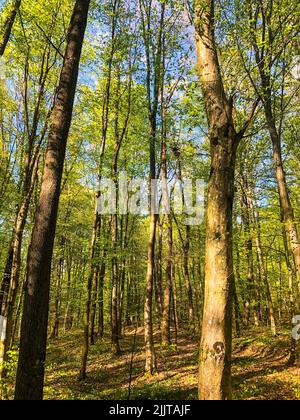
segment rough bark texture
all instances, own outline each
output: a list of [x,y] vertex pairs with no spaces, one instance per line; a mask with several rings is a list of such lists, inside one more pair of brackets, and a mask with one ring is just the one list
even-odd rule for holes
[[16,382],[15,400],[40,400],[43,396],[43,390],[47,334],[51,265],[61,184],[67,142],[71,121],[79,68],[81,53],[87,21],[90,0],[76,0],[68,32],[67,46],[58,89],[57,99],[55,104],[45,160],[45,166],[30,248],[28,254],[26,287],[21,332],[20,351]]
[[232,213],[234,193],[234,184],[236,153],[238,144],[238,137],[234,128],[232,116],[232,104],[226,97],[224,89],[215,45],[214,26],[214,0],[197,0],[195,24],[196,30],[196,41],[200,82],[205,102],[209,126],[211,150],[211,169],[208,196],[206,238],[205,295],[202,334],[200,349],[199,390],[199,399],[204,400],[224,400],[232,398],[231,383],[232,310],[232,300],[234,280],[232,250]]
[[13,4],[10,9],[7,18],[5,22],[4,27],[3,33],[0,39],[0,57],[4,54],[6,47],[8,43],[15,20],[17,14],[21,4],[21,0],[14,0]]

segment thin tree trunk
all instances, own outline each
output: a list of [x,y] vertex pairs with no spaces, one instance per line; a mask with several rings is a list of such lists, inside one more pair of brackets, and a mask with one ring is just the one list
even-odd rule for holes
[[50,337],[51,339],[58,338],[59,334],[59,330],[61,313],[61,295],[62,283],[64,267],[65,260],[64,255],[64,249],[66,241],[66,237],[62,236],[60,242],[60,251],[61,253],[58,264],[56,289],[55,300],[55,307],[54,322],[52,331]]
[[167,346],[171,344],[171,308],[172,286],[172,275],[173,245],[173,239],[172,222],[171,217],[172,216],[168,215],[167,235],[168,245],[168,252],[166,266],[166,280],[164,294],[163,308],[162,327],[162,344]]
[[99,279],[99,292],[98,296],[99,310],[98,325],[99,337],[103,339],[104,333],[104,284],[106,268],[106,251],[104,251],[103,259],[101,265]]
[[273,152],[276,176],[277,181],[281,207],[283,215],[284,224],[289,240],[295,263],[297,283],[299,292],[300,294],[300,242],[297,227],[295,221],[294,212],[290,198],[286,180],[286,176],[283,165],[281,145],[281,140],[277,132],[273,115],[270,112],[267,107],[266,114],[273,146]]
[[[146,53],[146,79],[147,89],[148,117],[150,129],[149,144],[150,159],[149,160],[150,171],[149,176],[150,192],[152,197],[156,196],[156,191],[153,190],[152,181],[156,180],[156,149],[157,123],[159,100],[159,96],[161,84],[162,68],[162,46],[164,27],[166,6],[163,1],[161,4],[159,28],[157,34],[156,45],[153,44],[151,37],[152,28],[151,25],[151,16],[149,17],[147,8],[143,1],[140,0],[140,7],[142,21],[143,37]],[[153,292],[155,269],[155,250],[157,219],[155,212],[151,207],[150,212],[150,221],[148,247],[148,251],[145,298],[144,309],[144,325],[145,329],[144,333],[145,345],[145,373],[153,374],[157,370],[153,331]],[[154,70],[152,67],[152,53],[154,56]],[[154,78],[152,77],[154,72]]]
[[[166,277],[164,293],[163,305],[162,328],[161,326],[162,338],[162,345],[168,346],[171,345],[171,308],[172,286],[172,273],[173,251],[173,241],[172,218],[169,209],[167,208],[167,231],[168,249],[166,265]],[[166,110],[164,110],[164,122],[162,148],[162,179],[164,192],[165,196],[165,200],[168,208],[170,207],[168,191],[167,178],[167,147],[166,138],[167,134],[166,129]]]
[[[255,53],[257,65],[260,73],[262,92],[262,97],[267,124],[273,148],[273,157],[275,168],[275,172],[278,188],[280,205],[282,212],[284,224],[293,255],[296,269],[296,275],[299,294],[300,292],[300,243],[298,230],[295,220],[294,211],[289,194],[282,155],[282,150],[281,127],[277,128],[275,114],[272,101],[272,83],[271,79],[272,69],[272,59],[273,49],[276,37],[271,26],[272,17],[267,20],[266,15],[262,14],[262,23],[266,30],[269,44],[267,48],[263,47],[261,52],[256,40],[255,32],[258,18],[252,19],[252,26],[251,30],[254,36],[251,37]],[[284,115],[282,112],[280,125],[282,126]],[[285,94],[283,85],[282,92],[283,96]]]
[[[6,329],[4,349],[2,357],[0,357],[0,361],[5,362],[10,346],[13,329],[13,317],[16,299],[19,286],[21,263],[21,254],[23,235],[29,209],[31,197],[36,183],[38,167],[38,161],[37,159],[29,186],[17,215],[15,223],[12,242],[14,248],[10,249],[6,266],[6,270],[3,277],[2,287],[3,297],[1,308],[1,314],[6,318]],[[3,378],[6,374],[6,369],[2,369],[1,374]]]
[[82,381],[86,379],[87,362],[88,358],[89,348],[90,321],[92,297],[92,290],[97,281],[96,277],[98,276],[98,241],[101,227],[100,224],[100,218],[97,212],[97,208],[96,207],[95,215],[92,238],[91,247],[91,266],[89,275],[87,283],[87,294],[84,317],[84,322],[83,345],[81,363],[80,371],[79,376],[79,380]]
[[150,223],[150,227],[148,247],[148,263],[147,268],[146,287],[146,291],[144,309],[145,342],[145,356],[146,360],[145,367],[145,372],[152,374],[157,370],[155,353],[153,333],[153,310],[152,306],[153,288],[154,269],[155,251],[155,245],[156,229],[157,217],[155,214],[151,214]]
[[278,336],[277,335],[277,330],[275,312],[271,291],[269,283],[268,278],[267,272],[265,268],[265,264],[261,238],[261,228],[259,219],[259,215],[258,211],[254,208],[253,203],[251,205],[253,210],[254,220],[256,227],[256,242],[258,258],[259,268],[265,287],[267,301],[269,317],[271,327],[271,331],[274,337]]
[[188,302],[188,326],[190,333],[192,337],[195,335],[195,324],[194,305],[193,292],[191,284],[189,268],[189,262],[190,240],[190,226],[186,226],[186,238],[183,244],[184,260],[184,269],[185,285],[187,294]]
[[[164,77],[163,75],[162,86],[162,135],[161,158],[162,174],[163,196],[163,202],[167,219],[167,241],[168,245],[166,267],[166,275],[163,304],[162,328],[162,345],[171,346],[171,308],[172,286],[172,273],[173,251],[173,240],[172,219],[170,209],[170,197],[168,189],[167,159],[167,105],[164,98]],[[163,66],[165,69],[165,58],[163,61]],[[165,46],[163,49],[165,56]]]
[[175,270],[173,265],[172,276],[172,294],[173,308],[174,316],[175,336],[175,343],[177,346],[178,338],[178,333],[180,328],[178,312],[178,301],[177,294],[176,275]]
[[[90,274],[88,278],[87,289],[87,299],[85,309],[85,316],[83,340],[83,347],[81,367],[79,376],[79,380],[85,380],[89,347],[90,321],[92,298],[92,291],[93,287],[97,282],[97,277],[99,270],[99,244],[97,238],[100,234],[102,219],[98,212],[98,200],[100,197],[100,191],[98,191],[96,195],[96,200],[91,248],[91,261]],[[98,174],[99,185],[102,179],[102,175],[105,153],[109,120],[109,114],[111,95],[112,69],[113,65],[113,60],[115,52],[115,46],[116,26],[118,13],[117,12],[117,1],[114,0],[112,7],[111,43],[108,59],[108,66],[104,98],[102,106],[102,115],[101,140],[99,161]]]
[[[119,319],[119,293],[121,274],[119,269],[118,246],[119,239],[118,216],[116,212],[112,216],[112,222],[111,226],[112,232],[112,250],[113,254],[112,261],[112,285],[111,308],[112,341],[112,349],[115,354],[120,354],[121,351],[119,342],[121,326],[121,319]],[[118,162],[123,141],[127,133],[128,126],[131,113],[131,89],[132,85],[131,62],[130,65],[130,71],[128,85],[128,106],[124,124],[121,129],[119,125],[120,109],[121,92],[121,79],[120,70],[117,66],[117,87],[116,92],[117,98],[115,102],[115,122],[114,126],[115,144],[115,148],[112,162],[111,173],[117,192],[115,200],[116,208],[117,210],[119,206],[118,193],[118,183],[117,179],[118,175]]]
[[[248,187],[247,180],[244,180],[244,187],[246,188],[242,192],[241,204],[242,212],[242,217],[245,234],[245,244],[247,260],[247,286],[248,292],[246,298],[246,324],[248,327],[251,319],[254,319],[254,325],[259,327],[259,318],[257,308],[258,302],[256,285],[254,273],[254,266],[253,243],[250,212],[249,198],[245,190],[248,191]],[[253,312],[253,318],[252,317],[252,310]]]
[[[293,272],[292,265],[289,258],[289,252],[287,235],[284,226],[282,228],[283,241],[285,254],[285,258],[286,264],[288,271],[288,277],[289,299],[289,315],[292,322],[295,315],[296,309],[294,291]],[[291,334],[290,349],[290,353],[288,363],[289,366],[294,366],[296,362],[297,357],[296,350],[297,345],[296,341]],[[295,326],[292,324],[291,327],[292,328]],[[281,216],[283,220],[283,215],[281,215]]]
[[118,225],[117,214],[112,216],[112,250],[113,254],[112,263],[112,282],[111,305],[111,316],[112,338],[112,350],[115,355],[120,354],[121,351],[119,341],[119,328],[118,305],[118,298],[119,276],[119,272],[117,256],[118,248],[117,250],[118,234]]
[[91,345],[95,345],[96,333],[95,329],[96,319],[97,305],[97,301],[99,282],[99,272],[100,268],[98,263],[95,268],[95,272],[93,278],[92,290],[91,299],[91,307],[90,336],[90,341]]
[[160,220],[160,217],[158,220],[158,242],[156,264],[155,288],[156,296],[156,306],[158,314],[158,318],[160,327],[161,327],[162,316],[163,310],[163,296],[162,273],[162,261],[163,239],[163,224],[164,220]]
[[236,287],[236,283],[234,280],[234,289],[233,293],[234,299],[235,320],[236,330],[236,336],[239,338],[241,335],[241,323],[240,325],[241,317],[240,309],[237,291]]
[[[67,280],[66,301],[66,306],[64,318],[64,332],[68,331],[72,328],[73,320],[72,296],[72,269],[73,263],[72,258],[71,256],[69,261],[68,259],[67,270]],[[74,275],[75,280],[76,279],[76,275]]]

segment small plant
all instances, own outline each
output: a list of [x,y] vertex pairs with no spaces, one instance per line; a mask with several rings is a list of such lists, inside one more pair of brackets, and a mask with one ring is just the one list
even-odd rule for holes
[[18,351],[15,347],[7,353],[7,361],[0,365],[0,371],[5,373],[0,380],[0,391],[1,399],[12,399],[13,389],[12,384],[14,381],[16,374],[18,359]]
[[294,387],[293,390],[295,397],[297,400],[300,400],[300,388],[298,387]]

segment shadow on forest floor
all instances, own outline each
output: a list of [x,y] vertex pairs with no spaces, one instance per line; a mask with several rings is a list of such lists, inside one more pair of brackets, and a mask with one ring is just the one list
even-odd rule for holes
[[[88,367],[88,376],[86,382],[78,382],[78,376],[81,354],[81,332],[76,332],[50,342],[47,361],[45,399],[67,399],[108,400],[112,399],[127,400],[129,393],[129,387],[130,369],[134,339],[134,331],[128,330],[121,342],[122,354],[116,358],[111,352],[108,337],[91,346]],[[235,400],[295,400],[300,399],[300,365],[288,369],[287,365],[289,337],[284,334],[275,340],[264,331],[253,331],[243,338],[234,340],[233,377],[234,396]],[[156,343],[156,348],[158,363],[158,374],[152,377],[143,374],[144,361],[143,348],[143,330],[139,329],[133,355],[131,391],[130,400],[137,400],[149,399],[154,400],[189,400],[197,398],[197,379],[198,341],[182,336],[178,339],[178,344],[165,349]],[[155,341],[159,342],[159,336],[157,332]]]
[[[50,340],[47,357],[45,389],[45,399],[58,400],[127,400],[129,395],[130,369],[132,357],[133,357],[131,376],[130,400],[191,400],[197,398],[198,345],[199,339],[192,339],[187,336],[180,335],[177,346],[163,347],[159,344],[160,336],[158,330],[155,335],[158,370],[157,375],[151,377],[144,374],[144,344],[143,329],[139,329],[135,338],[135,331],[128,329],[125,336],[121,341],[122,353],[116,357],[111,351],[108,336],[101,340],[97,340],[96,344],[90,347],[90,351],[88,365],[87,380],[83,382],[78,381],[78,377],[81,357],[82,331],[73,332],[54,340]],[[256,329],[243,334],[242,338],[234,340],[233,362],[232,364],[234,400],[300,400],[300,364],[293,367],[287,367],[289,343],[289,333],[283,333],[277,338],[271,337],[267,331]],[[12,370],[5,385],[8,391],[8,397],[13,397],[15,371],[17,360],[17,351],[14,351],[11,365]]]

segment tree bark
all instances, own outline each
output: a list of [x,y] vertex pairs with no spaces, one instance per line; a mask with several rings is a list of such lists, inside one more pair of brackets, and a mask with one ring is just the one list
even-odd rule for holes
[[239,338],[241,335],[241,315],[240,308],[237,291],[236,287],[236,283],[234,280],[234,292],[233,290],[234,298],[234,306],[235,318],[236,332],[236,336]]
[[[282,147],[281,128],[284,117],[284,112],[280,117],[280,127],[276,123],[275,109],[273,103],[273,96],[277,95],[277,91],[272,92],[273,86],[272,78],[273,70],[273,55],[275,50],[274,46],[277,41],[277,35],[281,36],[279,31],[276,35],[272,26],[272,16],[273,8],[271,8],[271,12],[268,17],[263,11],[263,4],[260,24],[264,27],[266,43],[260,48],[256,38],[256,29],[258,25],[259,14],[252,16],[250,13],[251,31],[251,39],[255,54],[256,61],[260,74],[262,93],[262,99],[264,107],[265,115],[273,149],[273,157],[278,188],[280,205],[283,217],[283,221],[294,259],[296,270],[296,275],[299,294],[300,292],[300,243],[299,234],[295,220],[294,210],[291,201],[287,183],[282,154]],[[282,95],[285,95],[284,85],[282,88]],[[285,50],[283,48],[281,55]],[[253,88],[257,89],[255,84]],[[277,59],[281,58],[278,55]]]
[[276,177],[278,185],[278,190],[283,217],[283,221],[286,232],[289,239],[295,263],[297,283],[299,292],[300,294],[300,243],[298,230],[295,221],[294,212],[289,193],[283,164],[282,153],[281,140],[277,130],[271,107],[266,104],[266,115],[273,146],[273,156],[274,160]]
[[163,308],[163,287],[162,283],[163,274],[162,276],[163,269],[162,262],[163,240],[163,228],[164,218],[158,220],[158,236],[157,243],[158,241],[156,256],[156,269],[155,284],[156,304],[156,308],[158,316],[159,326],[161,327]]
[[104,333],[104,286],[106,267],[106,255],[107,253],[105,249],[104,253],[103,258],[101,265],[99,277],[99,289],[98,300],[99,308],[98,325],[98,329],[99,337],[103,339]]
[[152,306],[153,288],[154,264],[155,253],[155,249],[156,227],[157,217],[155,214],[151,214],[150,223],[150,227],[148,247],[148,263],[147,267],[146,288],[146,292],[144,308],[144,315],[145,337],[145,372],[152,374],[157,370],[155,352],[153,334],[153,310]]
[[65,249],[66,239],[63,235],[60,240],[60,252],[61,254],[59,258],[57,272],[57,277],[55,299],[55,309],[53,326],[51,334],[50,339],[59,338],[59,330],[61,314],[61,302],[62,286],[63,276],[65,261]]
[[246,317],[245,321],[247,326],[249,326],[250,320],[254,320],[254,325],[259,327],[259,316],[257,308],[258,304],[258,296],[254,272],[254,260],[253,245],[252,228],[250,210],[250,206],[248,194],[248,180],[243,178],[244,185],[243,186],[243,190],[241,193],[241,207],[243,224],[245,235],[245,245],[247,260],[247,293],[245,302],[246,306]]
[[19,359],[17,372],[15,398],[17,400],[41,400],[43,396],[44,374],[45,366],[50,285],[51,267],[61,184],[68,135],[71,123],[75,95],[79,70],[79,65],[86,26],[90,0],[77,0],[74,7],[68,32],[67,46],[63,64],[48,142],[45,163],[38,208],[36,213],[30,248],[28,254],[26,287],[22,322]]
[[[289,299],[289,315],[292,322],[296,312],[296,308],[294,291],[293,270],[292,265],[290,261],[287,234],[285,229],[283,225],[282,229],[282,233],[284,248],[284,252],[286,265],[288,272],[288,277]],[[289,366],[294,366],[296,362],[297,358],[297,354],[296,350],[297,348],[297,343],[293,336],[291,335],[290,347],[290,351],[288,363]],[[292,323],[291,328],[295,327]],[[283,218],[283,215],[280,216]]]
[[4,28],[3,33],[0,39],[0,57],[4,55],[5,50],[10,38],[13,26],[18,12],[21,4],[21,0],[14,0],[13,4],[10,8],[8,15],[4,24]]
[[[91,306],[93,303],[93,297],[95,297],[95,290],[94,286],[98,283],[98,275],[100,272],[99,238],[102,225],[102,219],[98,212],[97,202],[100,196],[100,191],[98,191],[96,195],[96,204],[95,208],[92,240],[91,253],[91,263],[90,274],[88,278],[87,291],[87,298],[85,312],[85,321],[83,345],[82,364],[79,379],[83,381],[86,377],[86,371],[89,348],[89,338],[90,330],[93,325],[91,323]],[[107,61],[107,74],[105,86],[104,98],[102,106],[101,142],[99,155],[98,176],[98,182],[101,182],[103,174],[103,169],[106,146],[109,121],[109,114],[111,99],[112,75],[113,63],[115,52],[116,32],[118,17],[118,9],[119,3],[115,0],[111,5],[112,9],[111,20],[111,44]]]
[[97,212],[97,206],[96,206],[94,222],[92,238],[91,247],[91,266],[88,278],[87,285],[87,295],[85,307],[84,320],[83,346],[82,353],[81,364],[79,376],[79,380],[82,381],[86,379],[86,374],[87,364],[89,349],[89,340],[91,316],[92,293],[93,285],[97,284],[98,268],[98,263],[97,259],[99,258],[98,251],[98,243],[100,232],[101,226],[99,214]]
[[205,295],[202,334],[200,349],[199,388],[199,400],[227,400],[232,398],[231,379],[232,323],[232,303],[234,279],[232,250],[233,246],[232,220],[236,155],[239,139],[234,127],[232,115],[232,103],[226,98],[215,44],[214,23],[214,0],[196,0],[196,15],[195,22],[199,75],[208,118],[211,150],[211,170],[208,193],[206,233],[205,278]]
[[277,325],[274,306],[269,282],[267,272],[265,266],[265,260],[262,246],[261,233],[261,229],[259,217],[259,214],[256,208],[254,207],[252,202],[251,206],[253,210],[254,215],[254,219],[256,230],[256,242],[258,258],[259,267],[262,279],[264,283],[266,294],[268,309],[270,323],[271,327],[271,331],[274,337],[278,336],[277,335]]
[[[160,19],[156,44],[154,46],[150,35],[152,31],[151,24],[144,2],[140,1],[141,16],[142,18],[143,38],[146,52],[146,68],[148,115],[150,129],[149,142],[149,164],[150,168],[149,181],[151,196],[155,196],[157,192],[153,190],[151,181],[156,179],[156,147],[157,125],[158,110],[162,71],[162,52],[163,29],[165,17],[165,10],[166,6],[164,2],[161,3]],[[153,332],[153,292],[155,269],[155,253],[156,231],[158,217],[151,207],[150,212],[150,219],[146,282],[144,309],[144,325],[145,329],[144,333],[145,347],[145,373],[154,374],[157,369]],[[154,65],[154,69],[151,68],[152,64],[152,52],[155,56]],[[151,80],[154,72],[153,90]],[[153,51],[150,50],[153,46]]]
[[163,200],[165,207],[165,211],[167,214],[167,240],[168,246],[166,266],[166,277],[164,293],[162,323],[162,345],[171,346],[171,308],[172,286],[172,273],[173,251],[173,242],[172,219],[170,211],[170,199],[167,182],[167,138],[167,109],[164,103],[163,94],[164,90],[162,86],[162,96],[163,100],[162,109],[162,146],[161,157],[162,173],[163,195]]

